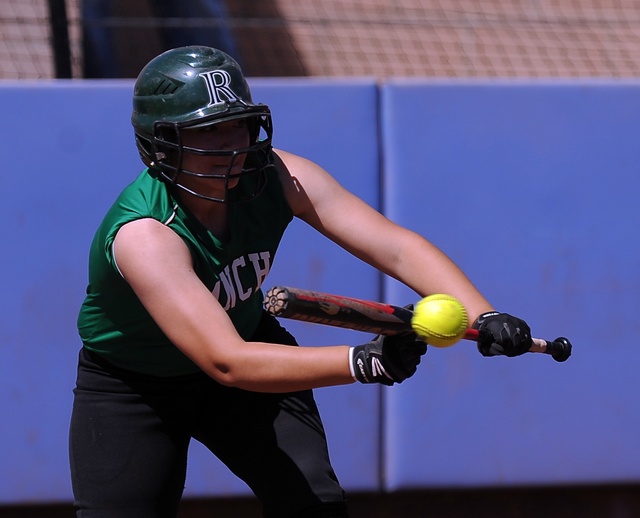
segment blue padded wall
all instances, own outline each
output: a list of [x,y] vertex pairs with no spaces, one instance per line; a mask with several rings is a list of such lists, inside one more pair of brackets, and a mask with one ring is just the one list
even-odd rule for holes
[[81,87],[71,83],[16,82],[2,84],[0,91],[0,110],[2,114],[3,198],[0,234],[3,250],[0,260],[0,276],[3,296],[0,300],[0,327],[2,331],[0,373],[0,405],[4,413],[0,436],[3,449],[0,467],[0,502],[67,500],[71,498],[67,450],[67,438],[77,355],[80,345],[75,323],[86,286],[88,248],[95,229],[121,187],[136,176],[139,164],[129,123],[132,85],[120,83],[82,83]]
[[[0,320],[2,361],[0,365],[0,405],[6,413],[0,432],[0,443],[5,445],[0,466],[0,503],[58,501],[71,500],[67,455],[67,435],[79,342],[75,323],[86,285],[88,249],[96,227],[120,190],[136,177],[142,166],[136,152],[130,120],[132,81],[62,82],[13,82],[0,85],[0,111],[3,115],[4,197],[0,230],[3,253],[0,259],[0,275],[3,292]],[[273,106],[276,129],[276,145],[319,161],[371,204],[378,203],[377,167],[376,86],[372,81],[348,81],[337,84],[254,81],[254,97]],[[371,387],[358,390],[353,387],[318,390],[318,404],[325,420],[336,471],[345,487],[373,490],[378,489],[378,387]],[[377,274],[300,225],[294,224],[265,287],[275,284],[344,291],[363,297],[378,296]],[[195,441],[190,456],[185,496],[226,496],[248,494],[250,490]],[[302,344],[351,343],[363,337],[326,328],[291,325]],[[361,157],[350,152],[353,148],[361,151]]]
[[[252,86],[253,96],[271,107],[274,120],[274,146],[310,159],[328,171],[347,189],[378,209],[379,197],[379,175],[377,85],[373,80],[356,80],[288,79],[284,80],[264,80]],[[379,491],[379,439],[380,419],[379,410],[380,388],[356,384],[315,390],[316,400],[325,424],[331,458],[338,477],[346,490]],[[293,223],[284,239],[266,286],[285,285],[373,300],[380,300],[380,275],[372,268],[352,256],[298,220]],[[358,344],[368,341],[371,335],[306,323],[282,322],[298,338],[301,345]]]
[[[372,80],[330,81],[306,79],[255,79],[250,82],[254,102],[266,103],[272,111],[274,127],[274,147],[306,157],[326,169],[346,187],[373,206],[378,204],[377,86]],[[375,491],[379,490],[379,388],[373,386],[350,385],[316,390],[315,397],[325,425],[331,459],[340,482],[348,490]],[[272,286],[283,285],[372,299],[379,298],[379,276],[373,269],[354,258],[299,220],[294,220],[285,236],[277,255],[272,270],[263,287],[265,292]],[[357,344],[368,340],[370,335],[300,322],[282,320],[282,324],[295,335],[301,345]],[[219,482],[210,483],[217,462],[196,443],[192,448],[187,489],[189,495],[208,495]],[[234,492],[240,489],[234,486],[229,488]]]
[[[315,391],[338,477],[348,491],[522,484],[623,482],[640,480],[640,418],[636,409],[640,388],[636,381],[640,255],[637,204],[640,127],[640,82],[458,82],[390,81],[379,87],[372,81],[281,80],[252,79],[254,99],[269,104],[274,114],[275,146],[313,159],[336,176],[341,183],[376,207],[378,203],[378,133],[381,129],[384,163],[384,209],[391,218],[425,235],[451,256],[499,309],[527,318],[535,335],[550,338],[565,334],[575,343],[575,355],[563,365],[544,355],[484,359],[468,341],[446,350],[430,349],[414,379],[383,392],[385,408],[379,409],[379,387],[355,385]],[[5,411],[0,440],[4,446],[0,468],[0,504],[71,500],[67,455],[67,434],[79,341],[74,323],[85,289],[88,248],[96,226],[120,190],[141,170],[129,121],[133,82],[20,82],[0,84],[0,111],[3,115],[4,199],[0,231],[3,253],[0,259],[2,352],[0,404]],[[264,287],[283,284],[377,300],[382,290],[378,274],[297,221],[293,223]],[[249,494],[247,487],[195,442],[190,457],[185,496],[229,496]],[[366,341],[366,334],[285,321],[304,346]],[[383,287],[390,303],[415,302],[417,295],[387,279]],[[384,417],[384,459],[378,457],[380,416]],[[386,485],[378,485],[381,465]]]
[[[552,339],[564,334],[574,342],[574,356],[561,365],[547,356],[530,354],[515,358],[482,358],[469,341],[448,349],[430,348],[416,377],[401,386],[385,391],[386,489],[418,487],[636,482],[640,480],[640,386],[637,373],[640,357],[637,345],[640,292],[640,207],[636,200],[640,185],[640,81],[605,82],[436,82],[396,80],[382,87],[381,114],[385,158],[384,205],[390,218],[426,236],[457,262],[497,309],[526,318],[535,336]],[[391,303],[415,301],[417,295],[389,280],[385,289]]]

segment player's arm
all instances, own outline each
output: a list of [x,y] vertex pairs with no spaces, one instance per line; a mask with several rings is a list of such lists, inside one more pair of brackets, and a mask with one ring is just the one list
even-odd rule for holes
[[141,219],[124,225],[117,233],[114,244],[114,254],[119,269],[150,314],[170,340],[205,372],[220,383],[250,390],[269,392],[285,392],[353,382],[349,364],[349,347],[345,346],[315,348],[299,347],[244,341],[238,334],[223,308],[194,272],[190,253],[182,239],[169,228],[152,219]]
[[423,237],[392,222],[342,187],[323,169],[309,160],[281,151],[276,151],[280,158],[280,174],[288,200],[295,214],[342,247],[379,270],[409,286],[422,296],[438,293],[446,293],[459,299],[464,305],[474,326],[481,332],[477,347],[484,356],[501,355],[515,356],[526,353],[533,344],[529,327],[523,320],[507,314],[494,311],[492,307],[461,270],[441,251]]
[[317,164],[298,156],[278,150],[277,154],[281,159],[281,176],[288,200],[296,216],[308,223],[330,239],[369,264],[412,288],[421,296],[437,293],[446,293],[454,296],[463,302],[472,321],[481,314],[492,310],[491,306],[459,268],[439,249],[420,235],[394,223],[349,192]]

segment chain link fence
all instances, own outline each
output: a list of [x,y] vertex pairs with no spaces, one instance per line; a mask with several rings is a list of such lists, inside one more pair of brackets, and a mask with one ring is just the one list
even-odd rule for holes
[[207,44],[224,49],[239,60],[247,76],[373,76],[381,78],[395,76],[448,77],[634,77],[640,75],[640,1],[621,0],[176,0],[0,0],[0,79],[23,79],[65,77],[134,77],[149,59],[166,49],[184,44]]

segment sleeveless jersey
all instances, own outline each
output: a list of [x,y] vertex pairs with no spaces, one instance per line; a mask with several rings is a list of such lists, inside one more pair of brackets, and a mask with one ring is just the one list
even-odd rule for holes
[[180,236],[190,250],[196,274],[222,305],[242,338],[247,340],[256,329],[262,313],[263,296],[260,287],[269,271],[283,233],[293,217],[274,166],[266,169],[268,180],[264,191],[252,200],[229,205],[230,242],[222,242],[214,236],[174,197],[166,184],[158,178],[154,169],[147,169],[122,192],[103,220],[94,237],[89,253],[89,280],[86,296],[78,317],[78,330],[84,346],[97,353],[116,366],[156,376],[172,376],[199,372],[199,368],[168,340],[118,271],[113,255],[112,246],[117,230],[126,223],[143,218],[153,218],[168,226]]

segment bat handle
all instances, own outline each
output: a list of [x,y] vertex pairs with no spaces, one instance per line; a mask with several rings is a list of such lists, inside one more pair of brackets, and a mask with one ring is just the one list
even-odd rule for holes
[[[530,352],[535,352],[549,354],[558,362],[564,362],[570,357],[572,350],[572,344],[566,337],[558,337],[553,342],[533,337],[533,345],[530,350]],[[478,341],[479,339],[479,332],[475,329],[470,329],[466,331],[464,338],[469,340]]]

